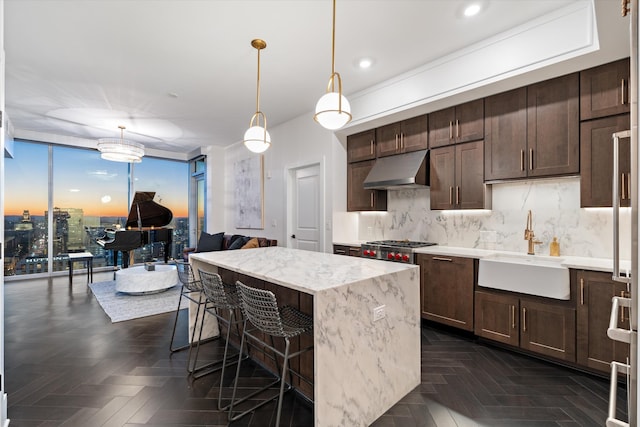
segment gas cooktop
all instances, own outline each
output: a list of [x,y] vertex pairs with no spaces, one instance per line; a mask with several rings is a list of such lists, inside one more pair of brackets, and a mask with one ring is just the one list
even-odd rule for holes
[[408,248],[417,248],[436,245],[436,243],[404,240],[380,240],[378,241],[374,241],[366,242],[367,245],[389,246],[393,247]]

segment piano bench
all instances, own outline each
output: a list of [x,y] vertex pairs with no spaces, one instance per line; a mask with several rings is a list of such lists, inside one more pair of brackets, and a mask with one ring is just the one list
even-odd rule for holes
[[69,285],[72,286],[73,274],[73,268],[74,262],[84,262],[87,270],[87,279],[88,283],[93,283],[93,255],[89,252],[82,252],[78,253],[69,253],[65,255],[68,257]]

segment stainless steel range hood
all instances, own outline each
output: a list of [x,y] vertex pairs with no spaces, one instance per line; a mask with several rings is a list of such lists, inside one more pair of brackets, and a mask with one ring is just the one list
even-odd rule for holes
[[383,189],[423,188],[429,186],[429,150],[418,151],[391,156],[378,158],[363,184],[364,189]]

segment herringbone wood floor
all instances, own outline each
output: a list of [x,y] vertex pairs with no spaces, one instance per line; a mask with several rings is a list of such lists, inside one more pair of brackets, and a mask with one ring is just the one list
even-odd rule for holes
[[[8,393],[10,426],[226,426],[226,415],[215,410],[220,374],[211,374],[194,381],[186,375],[186,352],[170,354],[167,348],[174,315],[166,314],[112,324],[87,289],[83,275],[75,277],[73,290],[69,289],[66,277],[6,283],[5,289],[5,385]],[[375,422],[374,426],[539,426],[603,426],[606,417],[608,381],[492,347],[425,325],[422,331],[422,384]],[[313,414],[307,403],[290,393],[285,400],[282,426],[312,426]],[[271,404],[231,425],[265,427],[274,424],[275,405]],[[244,363],[242,380],[243,392],[269,379],[260,368]],[[205,357],[214,358],[221,347],[217,342],[204,345]],[[95,274],[94,281],[109,280],[111,273]],[[234,368],[223,384],[227,392]]]

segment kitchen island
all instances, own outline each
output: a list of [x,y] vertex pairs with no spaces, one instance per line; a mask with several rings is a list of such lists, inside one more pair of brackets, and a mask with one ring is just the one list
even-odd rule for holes
[[[288,292],[295,291],[312,300],[312,313],[314,321],[312,374],[315,426],[368,426],[420,383],[420,290],[418,266],[276,247],[226,251],[191,254],[190,259],[194,271],[203,270],[223,273],[229,271],[266,283],[278,295],[278,289]],[[379,320],[374,321],[374,309],[379,307],[383,314]]]

